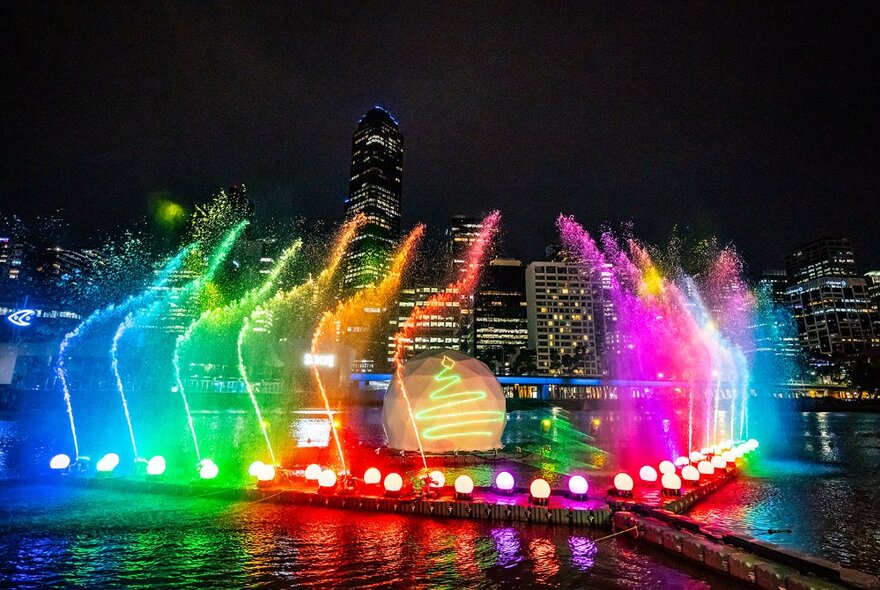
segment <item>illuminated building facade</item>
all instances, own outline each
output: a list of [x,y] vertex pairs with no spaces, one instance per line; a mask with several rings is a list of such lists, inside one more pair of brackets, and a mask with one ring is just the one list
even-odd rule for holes
[[565,262],[533,262],[526,268],[526,286],[529,346],[535,350],[537,373],[545,374],[600,375],[600,366],[598,350],[599,327],[604,311],[601,293],[601,279],[585,273],[576,264]]
[[874,330],[872,305],[868,291],[868,282],[864,277],[858,276],[854,254],[850,241],[842,238],[825,238],[802,246],[786,256],[786,270],[790,284],[786,292],[795,317],[802,346],[813,358],[851,355],[879,345],[880,340]]
[[519,260],[496,258],[490,262],[483,272],[480,285],[474,294],[473,307],[473,319],[469,333],[468,352],[487,364],[497,374],[511,374],[513,370],[513,362],[520,350],[528,347],[528,319],[525,286],[525,268]]
[[482,228],[482,219],[460,215],[455,215],[450,218],[446,233],[446,249],[451,268],[456,278],[467,270],[467,252],[477,239]]
[[349,194],[345,204],[345,218],[347,222],[360,214],[366,215],[367,222],[352,242],[345,259],[343,282],[343,291],[350,293],[377,284],[387,269],[389,259],[400,235],[400,209],[403,166],[403,140],[398,123],[387,111],[378,106],[371,109],[360,119],[352,141],[352,155]]
[[[398,311],[394,329],[388,339],[388,358],[393,356],[395,344],[393,335],[404,325],[415,307],[433,309],[432,313],[425,313],[415,326],[413,340],[405,344],[405,359],[425,351],[439,349],[461,350],[463,344],[461,334],[461,303],[457,291],[449,287],[425,286],[406,287],[400,291],[398,302]],[[447,292],[451,295],[442,307],[435,306],[427,307],[428,300],[442,292]]]

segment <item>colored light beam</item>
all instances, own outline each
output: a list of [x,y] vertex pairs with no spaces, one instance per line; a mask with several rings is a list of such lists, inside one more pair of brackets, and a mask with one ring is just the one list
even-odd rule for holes
[[56,373],[62,385],[63,395],[76,457],[79,457],[79,447],[71,398],[71,393],[64,359],[67,351],[75,339],[81,336],[104,317],[117,313],[125,313],[130,309],[143,305],[155,296],[158,291],[167,284],[172,273],[178,269],[192,250],[192,245],[188,245],[162,265],[155,282],[146,290],[136,295],[132,295],[119,304],[112,304],[92,313],[73,330],[65,335],[60,344],[56,366]]
[[[337,342],[344,341],[357,349],[365,344],[363,340],[374,328],[379,315],[366,310],[383,308],[399,289],[402,273],[408,263],[415,248],[424,233],[424,226],[420,225],[413,229],[395,253],[388,271],[379,284],[374,287],[361,290],[348,299],[339,303],[336,308],[323,314],[313,336],[310,351],[313,357],[321,353],[322,340],[326,337]],[[326,411],[343,473],[347,473],[347,468],[341,442],[334,419],[327,388],[321,377],[319,363],[312,363],[312,371]]]
[[429,298],[425,305],[415,307],[398,331],[394,338],[395,346],[393,358],[394,376],[406,405],[411,425],[417,441],[424,468],[427,469],[427,464],[416,419],[403,379],[403,366],[407,344],[414,342],[414,338],[425,317],[438,312],[455,297],[467,297],[475,290],[483,267],[491,251],[492,241],[497,233],[500,220],[500,211],[494,211],[483,219],[478,236],[467,252],[467,265],[464,273],[446,289]]

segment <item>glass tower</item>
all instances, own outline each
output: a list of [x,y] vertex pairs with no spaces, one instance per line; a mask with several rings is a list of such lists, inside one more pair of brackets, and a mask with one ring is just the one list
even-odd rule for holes
[[345,216],[347,221],[362,213],[368,221],[353,241],[346,256],[343,281],[343,291],[350,293],[377,284],[387,269],[389,259],[400,235],[400,207],[403,164],[403,140],[398,123],[386,110],[377,106],[370,109],[360,120],[352,140],[352,157],[349,194],[345,204]]

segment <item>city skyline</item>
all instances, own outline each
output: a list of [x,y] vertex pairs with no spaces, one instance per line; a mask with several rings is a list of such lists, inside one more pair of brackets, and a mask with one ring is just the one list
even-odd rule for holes
[[[870,83],[855,73],[869,70],[877,52],[858,5],[809,11],[748,7],[674,8],[660,18],[649,9],[633,14],[606,14],[600,9],[567,19],[566,12],[505,15],[480,7],[469,21],[440,9],[432,17],[436,31],[410,25],[424,16],[418,6],[400,12],[356,6],[345,14],[283,7],[254,18],[182,8],[135,15],[106,10],[87,15],[75,7],[8,15],[14,83],[2,125],[8,139],[0,190],[0,209],[30,216],[59,207],[78,212],[74,230],[122,225],[147,212],[151,193],[167,191],[189,205],[235,182],[245,183],[263,216],[340,214],[349,181],[346,163],[352,124],[370,105],[381,104],[397,117],[408,140],[404,227],[421,220],[438,227],[453,213],[476,215],[495,206],[505,212],[508,254],[524,260],[537,259],[552,236],[552,220],[559,211],[579,216],[591,228],[630,222],[649,242],[662,242],[675,225],[735,243],[753,271],[781,267],[786,251],[828,234],[851,238],[865,271],[880,267],[880,252],[871,246],[875,219],[870,204],[877,187],[875,128]],[[77,39],[108,38],[125,48],[124,58]],[[374,30],[384,43],[376,45],[362,30]],[[542,51],[510,53],[531,43]],[[447,32],[453,43],[438,42],[439,32]]]

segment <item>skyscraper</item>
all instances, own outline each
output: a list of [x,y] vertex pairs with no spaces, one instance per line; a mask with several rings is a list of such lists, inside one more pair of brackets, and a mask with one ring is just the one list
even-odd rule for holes
[[843,277],[856,276],[856,266],[853,248],[850,239],[827,237],[809,243],[786,255],[785,260],[786,272],[791,283],[795,283],[822,277]]
[[467,271],[467,262],[466,257],[469,250],[477,239],[482,228],[482,219],[460,215],[454,215],[450,218],[446,233],[446,245],[447,255],[452,268],[454,278]]
[[513,369],[513,362],[520,350],[528,346],[528,329],[526,291],[525,286],[525,268],[519,260],[497,258],[492,260],[484,270],[481,282],[474,295],[472,321],[468,334],[469,344],[467,352],[474,355],[491,367],[496,374],[510,374]]
[[400,234],[400,208],[403,165],[403,138],[399,130],[398,122],[383,108],[376,106],[369,110],[360,120],[353,136],[349,194],[345,204],[345,217],[347,222],[359,214],[365,214],[367,222],[353,241],[346,256],[342,289],[349,293],[377,284],[387,268],[388,262]]

